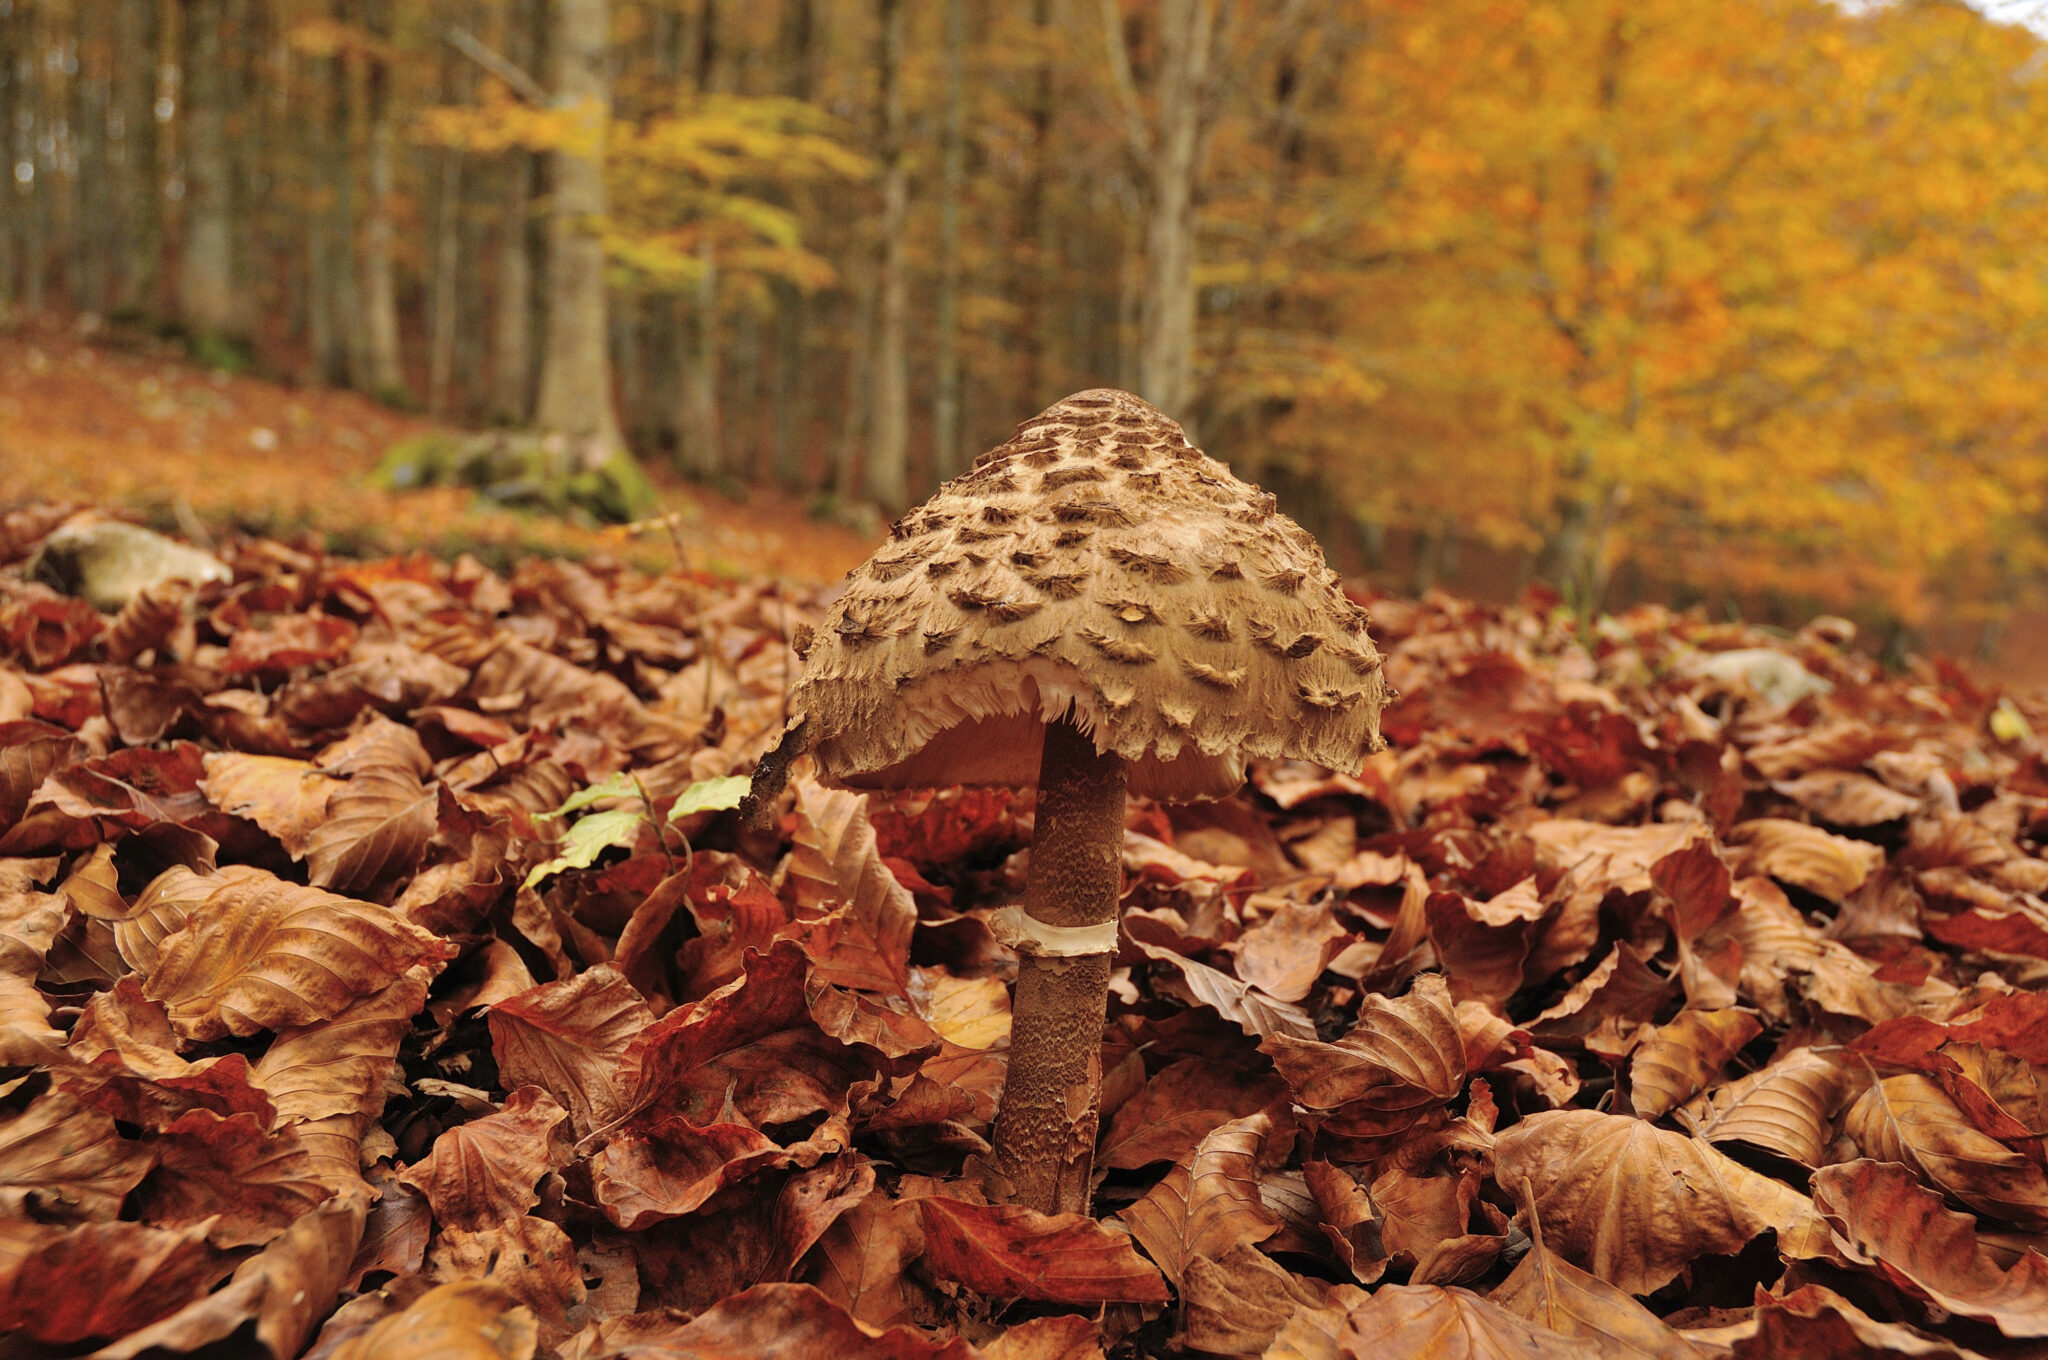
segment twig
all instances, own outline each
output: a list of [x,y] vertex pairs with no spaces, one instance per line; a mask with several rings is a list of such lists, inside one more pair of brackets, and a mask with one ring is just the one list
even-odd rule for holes
[[444,37],[458,51],[504,82],[524,101],[537,106],[545,106],[551,102],[551,96],[545,88],[523,69],[493,49],[459,25],[451,25],[445,30]]

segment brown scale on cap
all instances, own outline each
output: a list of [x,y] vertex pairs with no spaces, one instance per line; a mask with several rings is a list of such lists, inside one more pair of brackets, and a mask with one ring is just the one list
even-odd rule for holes
[[812,648],[790,703],[826,776],[860,786],[1036,782],[1043,724],[1068,711],[1099,748],[1128,760],[1130,792],[1172,799],[1224,796],[1239,786],[1247,757],[1296,757],[1348,771],[1379,745],[1378,714],[1386,693],[1378,654],[1311,537],[1278,512],[1272,499],[1190,445],[1178,425],[1135,396],[1102,388],[1074,395],[1041,413],[895,525],[890,543],[857,571]]

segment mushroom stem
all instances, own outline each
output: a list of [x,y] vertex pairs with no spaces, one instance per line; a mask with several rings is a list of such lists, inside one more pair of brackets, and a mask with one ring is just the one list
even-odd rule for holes
[[[1001,1198],[1048,1213],[1086,1212],[1099,1112],[1101,1044],[1113,952],[1067,957],[1024,952],[1015,989],[1008,1071],[993,1135],[993,1188]],[[1065,718],[1045,728],[1025,911],[1036,922],[1055,927],[1085,927],[1114,921],[1118,913],[1127,764],[1118,754],[1097,752],[1093,740]]]

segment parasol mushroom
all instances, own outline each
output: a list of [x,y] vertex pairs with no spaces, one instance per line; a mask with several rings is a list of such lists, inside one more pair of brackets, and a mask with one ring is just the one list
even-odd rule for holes
[[1035,833],[1025,900],[993,923],[1020,954],[1009,1065],[987,1173],[991,1194],[1046,1212],[1086,1211],[1097,1122],[1100,1044],[1116,938],[1126,792],[1169,801],[1223,798],[1242,786],[1248,757],[1297,758],[1351,771],[1376,747],[1385,686],[1364,611],[1344,594],[1314,540],[1262,494],[1190,444],[1180,426],[1132,394],[1097,388],[1050,406],[892,527],[891,540],[854,573],[821,632],[799,644],[806,666],[790,697],[791,727],[755,776],[755,806],[777,793],[790,760],[808,750],[825,779],[868,789],[970,784],[1037,785]]

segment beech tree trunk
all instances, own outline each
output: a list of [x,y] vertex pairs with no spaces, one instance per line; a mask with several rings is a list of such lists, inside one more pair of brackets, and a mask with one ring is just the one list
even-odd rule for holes
[[551,153],[552,205],[549,220],[546,327],[542,345],[540,388],[534,422],[544,430],[614,450],[624,447],[611,386],[603,245],[597,229],[606,207],[602,171],[609,93],[605,68],[610,38],[610,0],[555,0],[552,33],[555,103],[575,114],[577,134],[571,143]]
[[178,295],[179,321],[193,338],[242,339],[244,320],[235,288],[230,164],[223,103],[223,0],[190,0],[184,11],[185,39],[182,67],[184,90],[184,213]]
[[118,235],[123,255],[111,303],[113,311],[140,314],[154,312],[160,244],[160,194],[157,174],[154,63],[148,59],[157,52],[156,7],[152,0],[120,0],[116,22],[117,46],[122,53],[134,55],[114,62],[115,99],[120,135],[109,142],[116,189]]
[[[395,190],[389,73],[385,60],[372,56],[366,76],[368,201],[359,260],[362,319],[365,335],[363,387],[379,400],[402,401],[408,397],[402,364],[395,278],[395,232],[391,201]],[[371,33],[388,37],[390,15],[381,4],[371,7]]]
[[892,514],[907,507],[909,411],[907,360],[908,296],[906,234],[908,189],[904,142],[905,109],[902,85],[905,17],[903,0],[877,0],[881,31],[879,70],[881,115],[880,155],[882,191],[881,242],[875,369],[875,405],[869,433],[867,488],[871,498]]
[[943,121],[937,317],[936,389],[933,418],[933,480],[944,480],[960,469],[960,361],[957,343],[957,311],[960,282],[959,235],[959,210],[965,166],[964,106],[964,0],[945,0],[944,18],[945,100]]
[[1186,419],[1192,396],[1197,308],[1194,281],[1196,219],[1194,193],[1201,145],[1202,95],[1208,76],[1216,23],[1216,0],[1163,0],[1160,9],[1160,63],[1157,90],[1158,124],[1149,167],[1150,199],[1146,241],[1146,270],[1140,304],[1139,393],[1170,416]]

